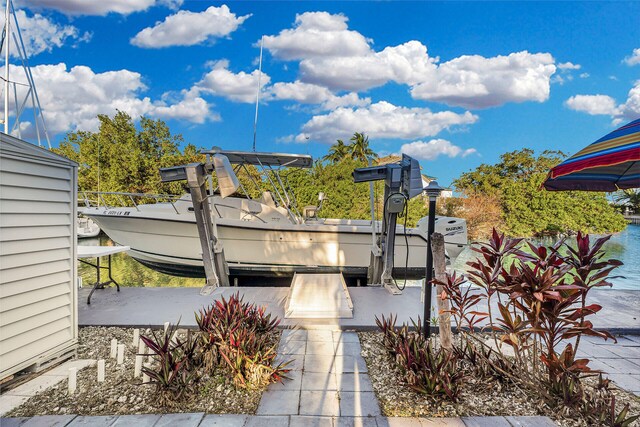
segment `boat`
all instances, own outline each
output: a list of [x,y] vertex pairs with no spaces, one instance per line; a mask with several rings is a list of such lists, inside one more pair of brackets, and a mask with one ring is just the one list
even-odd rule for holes
[[77,239],[97,237],[101,231],[100,227],[90,218],[79,215],[76,220],[77,228]]
[[[222,246],[230,277],[236,279],[253,276],[270,277],[289,277],[296,273],[341,273],[350,281],[366,279],[375,237],[382,229],[381,221],[349,219],[321,218],[323,196],[319,197],[319,206],[305,206],[300,215],[294,197],[281,178],[279,172],[283,168],[310,168],[313,163],[311,156],[305,155],[227,151],[216,149],[205,153],[209,156],[223,157],[232,167],[221,172],[232,177],[240,170],[252,167],[261,172],[261,180],[252,180],[261,196],[252,198],[242,184],[230,196],[228,188],[216,188],[208,195],[217,237]],[[155,270],[172,275],[190,277],[205,277],[200,240],[190,193],[181,196],[120,193],[86,193],[83,215],[93,219],[114,242],[131,248],[129,255],[141,263]],[[395,227],[397,236],[394,257],[393,277],[415,279],[424,278],[427,244],[427,217],[419,221],[416,228]],[[449,259],[455,259],[467,243],[467,230],[464,218],[436,217],[435,230],[445,235],[445,248]],[[226,184],[216,169],[222,187]],[[261,188],[261,184],[267,184],[268,189]],[[106,202],[120,199],[120,203]]]

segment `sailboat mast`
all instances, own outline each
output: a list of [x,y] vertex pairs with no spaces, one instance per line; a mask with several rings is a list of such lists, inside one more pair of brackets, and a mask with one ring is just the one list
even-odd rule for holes
[[253,151],[256,152],[256,142],[257,128],[258,112],[260,95],[262,67],[263,48],[263,44],[264,36],[262,36],[260,49],[259,66],[258,82],[256,98],[256,103],[254,123],[253,144]]
[[4,40],[5,54],[5,71],[4,94],[4,133],[7,134],[9,133],[9,61],[10,39],[10,0],[6,0],[5,21],[5,36]]

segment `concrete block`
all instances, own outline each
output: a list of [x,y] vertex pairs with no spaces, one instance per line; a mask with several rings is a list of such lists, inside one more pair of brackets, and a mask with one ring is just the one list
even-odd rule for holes
[[335,427],[377,427],[382,425],[377,422],[376,418],[372,417],[348,417],[342,416],[335,419]]
[[166,414],[162,415],[154,427],[171,427],[175,426],[186,427],[198,427],[203,419],[205,413],[177,413],[173,414]]
[[359,338],[357,332],[349,331],[333,331],[333,339],[335,343],[359,343]]
[[297,415],[298,412],[300,393],[299,391],[270,391],[270,390],[263,393],[257,412],[258,415]]
[[615,358],[620,357],[606,347],[610,346],[599,345],[591,343],[585,342],[581,340],[578,350],[578,356],[586,356],[590,358]]
[[456,417],[444,417],[442,418],[419,418],[422,427],[465,427],[465,425],[461,419]]
[[333,342],[333,331],[325,329],[316,329],[312,330],[307,330],[307,341],[312,341]]
[[463,421],[466,427],[511,427],[511,424],[504,417],[498,416],[489,416],[487,417],[462,417],[462,421]]
[[615,373],[608,376],[617,386],[625,390],[632,392],[640,392],[640,373],[636,374],[619,374]]
[[289,423],[289,417],[285,416],[250,416],[247,420],[244,426],[245,427],[288,427]]
[[[338,370],[336,365],[337,361],[335,357],[330,355],[306,355],[304,359],[304,372],[320,372],[324,373]],[[340,362],[342,367],[343,363]]]
[[[250,416],[245,415],[225,414],[217,415],[219,414],[212,414],[204,416],[204,417],[198,427],[243,427]],[[173,424],[177,426],[182,424]]]
[[72,427],[86,426],[91,427],[107,427],[112,425],[116,420],[119,416],[110,415],[112,416],[78,416],[67,426]]
[[367,368],[365,360],[360,356],[336,356],[336,372],[341,373],[367,373]]
[[301,391],[300,396],[300,415],[321,416],[340,416],[340,400],[339,400],[337,391]]
[[361,348],[360,343],[346,342],[339,342],[335,344],[335,355],[361,356]]
[[387,417],[389,418],[379,417],[378,420],[378,427],[422,427],[419,419],[412,417]]
[[281,355],[304,355],[306,348],[306,341],[290,340],[285,341],[281,340],[277,350],[277,353]]
[[281,336],[281,341],[307,341],[307,331],[299,329],[284,329]]
[[[35,416],[31,418],[22,425],[24,427],[63,427],[68,425],[77,415],[46,415],[44,416]],[[1,427],[5,427],[5,423],[0,422]]]
[[506,416],[507,421],[514,427],[557,427],[557,424],[547,417],[541,416]]
[[331,341],[307,341],[306,346],[306,355],[330,355],[332,356],[336,354],[333,342]]
[[640,374],[640,360],[636,359],[608,358],[598,358],[597,360],[607,365],[612,366],[608,373],[612,374],[616,373],[623,374]]
[[341,373],[336,375],[336,380],[339,392],[372,392],[373,388],[369,377],[367,374],[349,373]]
[[136,415],[122,415],[111,425],[114,427],[152,427],[158,422],[162,415],[150,414],[138,414]]
[[301,390],[310,391],[337,390],[336,375],[332,372],[326,372],[322,373],[316,372],[304,372],[302,377]]
[[376,396],[373,392],[340,392],[340,412],[342,415],[359,417],[360,416],[376,416],[381,415],[381,413]]
[[288,362],[285,368],[293,371],[296,370],[303,370],[305,355],[278,355],[275,359],[275,363],[277,364],[281,363]]
[[16,417],[8,418],[0,417],[0,426],[5,427],[19,427],[21,426],[31,418],[27,417]]
[[30,396],[17,396],[9,395],[6,393],[0,396],[0,416],[1,416],[9,412],[18,407],[28,400]]
[[283,382],[278,382],[270,384],[267,389],[269,391],[299,391],[301,388],[302,377],[303,373],[302,370],[292,370],[285,375],[290,379],[283,379]]
[[291,416],[290,421],[289,427],[334,427],[334,418],[330,417],[306,416]]

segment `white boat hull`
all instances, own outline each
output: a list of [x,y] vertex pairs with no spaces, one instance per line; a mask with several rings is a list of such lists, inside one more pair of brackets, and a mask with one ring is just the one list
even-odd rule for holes
[[[291,275],[295,272],[341,272],[348,276],[365,277],[371,256],[372,241],[370,221],[338,221],[334,224],[314,223],[297,224],[285,223],[267,223],[216,218],[218,235],[223,247],[226,260],[232,275]],[[88,208],[82,212],[96,221],[109,237],[119,244],[131,247],[130,255],[147,266],[170,274],[193,277],[204,277],[200,243],[193,212],[176,214],[140,212],[133,208]],[[394,269],[395,277],[423,278],[427,244],[425,234],[420,228],[406,230],[406,241],[403,228],[397,227]],[[448,239],[447,250],[452,257],[457,256],[466,242],[466,229],[463,237]],[[407,261],[407,242],[410,251]]]

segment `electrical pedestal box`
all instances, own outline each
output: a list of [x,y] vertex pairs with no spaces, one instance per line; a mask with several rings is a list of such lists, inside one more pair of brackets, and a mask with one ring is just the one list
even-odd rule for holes
[[403,211],[406,198],[401,194],[394,194],[388,197],[386,209],[390,213],[400,213]]

